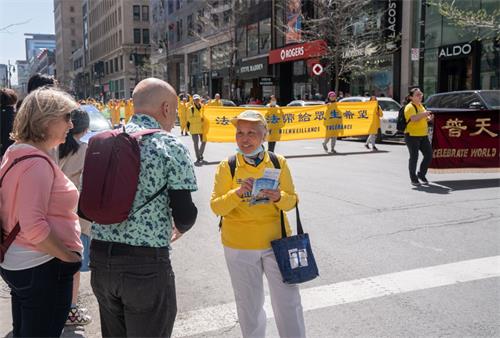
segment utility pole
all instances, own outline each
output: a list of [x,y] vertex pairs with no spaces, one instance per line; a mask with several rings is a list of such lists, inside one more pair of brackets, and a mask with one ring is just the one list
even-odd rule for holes
[[427,0],[421,0],[420,23],[419,49],[419,63],[418,83],[419,87],[423,92],[424,80],[424,67],[425,45],[425,30],[426,14]]

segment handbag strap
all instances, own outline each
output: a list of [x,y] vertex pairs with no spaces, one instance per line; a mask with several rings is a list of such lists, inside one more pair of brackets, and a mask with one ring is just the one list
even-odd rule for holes
[[[299,235],[304,233],[302,225],[300,218],[299,210],[298,205],[298,201],[295,207],[296,211],[297,232],[298,236]],[[280,212],[280,216],[281,228],[282,238],[286,238],[287,237],[284,219],[284,213],[281,209]]]
[[[15,159],[2,175],[0,179],[0,189],[4,179],[6,175],[15,165],[24,160],[31,158],[41,158],[47,161],[53,170],[53,165],[47,157],[42,155],[33,154],[31,155],[26,155]],[[18,221],[10,232],[0,246],[4,254],[11,245],[20,231],[20,225]],[[0,231],[0,236],[3,236],[3,231]]]

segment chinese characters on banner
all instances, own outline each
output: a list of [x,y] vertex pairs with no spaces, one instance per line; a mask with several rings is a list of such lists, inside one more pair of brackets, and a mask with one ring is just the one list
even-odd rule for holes
[[[380,126],[379,120],[376,116],[377,102],[347,102],[324,105],[301,107],[250,108],[260,112],[267,120],[269,132],[268,141],[284,141],[321,138],[335,136],[354,136],[376,134]],[[204,140],[211,142],[235,142],[235,127],[230,122],[232,118],[248,108],[230,107],[215,107],[205,106],[203,110],[204,118]]]
[[499,111],[481,111],[479,112],[465,112],[439,113],[435,114],[433,142],[433,159],[430,167],[435,169],[476,168],[500,168],[499,137]]

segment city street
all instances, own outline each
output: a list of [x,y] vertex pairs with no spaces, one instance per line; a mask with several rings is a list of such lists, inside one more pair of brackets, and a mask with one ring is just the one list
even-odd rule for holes
[[[321,276],[301,286],[307,333],[308,337],[466,337],[500,337],[500,174],[459,173],[453,174],[428,174],[431,186],[411,187],[407,171],[408,152],[405,145],[395,142],[378,144],[379,152],[368,151],[362,142],[353,140],[338,140],[336,148],[338,155],[324,154],[320,140],[277,142],[276,152],[287,157],[300,202],[300,210],[304,230],[309,233]],[[219,237],[218,220],[209,207],[214,175],[218,163],[234,152],[236,144],[207,143],[205,158],[209,164],[196,168],[199,190],[192,195],[200,213],[194,228],[173,245],[172,259],[176,280],[178,311],[173,337],[240,337],[232,290]],[[100,337],[98,309],[90,288],[90,273],[83,273],[82,278],[81,303],[88,308],[94,322],[85,327],[66,328],[65,337]],[[6,286],[0,281],[0,337],[10,333],[10,301]],[[268,296],[265,298],[268,320],[268,337],[278,337]],[[191,138],[183,136],[182,140],[194,155]],[[288,214],[295,229],[294,211]]]

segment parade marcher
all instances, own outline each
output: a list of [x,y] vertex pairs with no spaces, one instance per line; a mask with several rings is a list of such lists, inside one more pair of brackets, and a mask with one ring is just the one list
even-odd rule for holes
[[7,88],[2,88],[0,91],[0,128],[1,126],[0,134],[0,156],[3,156],[7,149],[13,142],[9,137],[12,130],[13,123],[15,115],[15,108],[17,101],[17,95],[13,89]]
[[[336,154],[335,147],[337,139],[336,135],[331,137],[325,137],[325,138],[322,144],[323,148],[327,153],[329,152],[328,147],[328,142],[330,142],[331,146],[330,154]],[[331,111],[336,101],[336,94],[334,91],[330,91],[327,96],[327,100],[325,103],[329,106],[327,111]]]
[[[58,159],[58,164],[63,172],[73,183],[79,190],[81,187],[81,176],[83,169],[84,161],[87,148],[87,144],[79,140],[85,135],[89,128],[90,120],[87,112],[81,109],[75,109],[71,115],[73,127],[67,134],[65,143],[61,144],[58,149],[59,154]],[[89,261],[90,235],[90,222],[81,218],[79,220],[81,231],[80,239],[81,239],[83,246],[82,265],[79,272],[76,273],[73,280],[73,293],[71,306],[66,323],[66,325],[85,325],[91,322],[91,317],[85,313],[87,311],[78,305],[77,302],[80,284],[80,271],[85,272],[89,271],[88,265]]]
[[187,124],[187,115],[188,111],[190,108],[190,106],[188,102],[188,98],[185,94],[180,101],[179,99],[178,107],[178,111],[180,127],[182,136],[186,136],[188,131]]
[[[280,106],[277,103],[277,101],[275,95],[270,95],[270,99],[268,104],[265,106],[271,108],[276,108]],[[268,150],[272,152],[274,152],[275,146],[276,146],[276,142],[275,141],[271,141],[269,142],[268,143]]]
[[119,126],[120,122],[120,107],[119,103],[115,100],[111,99],[108,103],[108,107],[109,109],[112,126],[115,128],[115,127]]
[[[365,148],[370,149],[369,145],[371,142],[372,146],[372,150],[374,151],[378,151],[378,149],[375,144],[377,136],[377,134],[370,134],[367,139],[365,143]],[[383,117],[383,112],[381,108],[377,102],[377,109],[376,114],[374,117],[377,132],[380,127],[380,118]],[[375,96],[371,96],[369,101],[377,101],[377,99]]]
[[[246,110],[231,121],[236,128],[236,142],[238,147],[233,176],[230,168],[229,159],[221,162],[217,168],[211,200],[211,207],[214,213],[222,217],[221,236],[226,262],[230,276],[235,297],[238,317],[243,337],[265,337],[267,317],[263,307],[264,299],[263,274],[265,274],[268,282],[274,315],[280,337],[305,337],[305,328],[300,295],[298,285],[284,284],[270,242],[281,237],[280,218],[280,210],[286,211],[292,209],[297,204],[297,196],[286,160],[283,156],[275,155],[280,165],[279,185],[277,190],[262,190],[261,193],[268,198],[268,203],[253,206],[249,204],[254,179],[262,177],[266,168],[274,168],[273,160],[263,146],[267,133],[266,120],[258,111]],[[285,215],[287,233],[291,234],[291,230]]]
[[125,107],[124,115],[125,119],[125,123],[129,123],[128,122],[133,114],[133,109],[134,109],[133,105],[133,101],[131,98],[127,100]]
[[187,115],[187,120],[189,124],[189,132],[191,133],[194,146],[195,153],[196,159],[196,164],[199,165],[203,164],[205,162],[203,156],[206,147],[206,143],[203,139],[203,120],[204,120],[201,101],[201,97],[197,94],[193,95],[193,103],[188,110]]
[[[60,337],[70,309],[74,274],[80,269],[81,263],[82,244],[80,240],[80,227],[76,210],[78,199],[78,191],[74,185],[63,173],[49,155],[49,151],[65,141],[66,134],[73,126],[71,120],[71,111],[77,108],[77,104],[68,94],[53,88],[40,88],[30,93],[25,99],[15,118],[11,137],[17,142],[8,149],[3,158],[0,170],[0,174],[3,178],[0,191],[0,216],[4,234],[9,234],[19,226],[20,230],[0,265],[0,274],[11,290],[13,337]],[[21,161],[14,165],[14,160],[31,155],[36,156]]]
[[214,99],[209,101],[207,104],[207,105],[212,106],[223,106],[223,104],[221,100],[221,97],[219,93],[217,93],[214,95]]
[[143,204],[163,187],[168,188],[150,201],[147,206],[130,213],[129,217],[121,223],[104,225],[93,223],[90,253],[91,285],[99,304],[101,331],[103,337],[170,337],[177,311],[175,289],[175,282],[169,255],[170,244],[191,228],[196,219],[197,209],[191,199],[191,192],[197,189],[195,174],[187,148],[170,131],[174,127],[177,113],[177,96],[174,89],[164,81],[152,77],[138,83],[133,92],[134,114],[126,127],[127,134],[147,129],[162,129],[166,132],[159,132],[143,136],[140,142],[140,168],[139,181],[132,209]]
[[[419,180],[424,183],[428,183],[426,176],[428,168],[432,160],[432,148],[428,136],[428,122],[433,120],[434,117],[431,111],[427,111],[422,103],[423,95],[419,88],[414,88],[409,91],[406,105],[404,109],[404,113],[407,124],[406,128],[404,132],[405,136],[405,141],[409,151],[409,173],[412,185],[417,186],[420,184]],[[423,159],[420,165],[420,171],[416,173],[419,150],[423,155]]]

